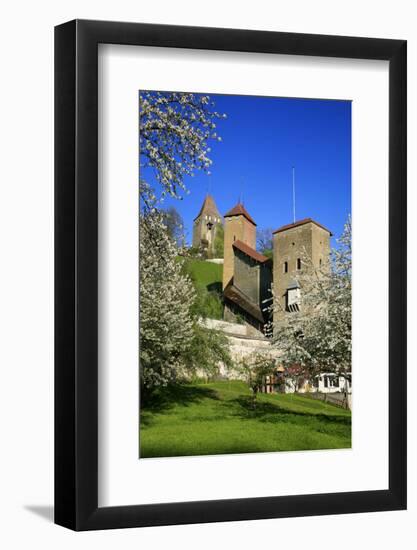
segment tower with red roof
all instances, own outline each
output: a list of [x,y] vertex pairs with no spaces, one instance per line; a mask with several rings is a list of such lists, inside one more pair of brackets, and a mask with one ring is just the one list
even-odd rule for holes
[[223,276],[223,288],[224,290],[231,281],[234,273],[234,255],[233,244],[237,241],[239,241],[256,251],[256,224],[242,203],[239,202],[230,210],[224,216],[224,253]]
[[256,251],[256,223],[242,203],[240,202],[224,215],[224,253],[223,276],[223,291],[225,308],[224,313],[225,320],[235,321],[237,317],[242,319],[257,330],[262,332],[269,318],[269,313],[265,310],[264,301],[270,293],[272,279],[271,260]]

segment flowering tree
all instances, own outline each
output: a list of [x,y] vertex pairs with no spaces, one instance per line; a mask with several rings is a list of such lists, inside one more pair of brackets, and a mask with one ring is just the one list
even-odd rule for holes
[[214,104],[207,95],[188,93],[144,91],[140,93],[139,106],[139,119],[141,168],[151,168],[157,181],[160,185],[162,198],[167,194],[173,197],[180,198],[187,189],[184,181],[185,177],[194,175],[195,170],[203,170],[208,172],[212,162],[209,156],[210,151],[209,140],[222,141],[217,133],[215,119],[226,118],[214,110]]
[[[141,203],[140,220],[140,340],[141,385],[145,391],[189,377],[199,369],[215,369],[216,359],[227,360],[227,350],[221,337],[214,333],[206,334],[193,314],[193,306],[196,296],[192,281],[182,270],[181,264],[178,260],[178,237],[169,226],[171,218],[161,210],[161,202],[166,195],[182,199],[181,192],[186,193],[184,177],[193,176],[195,170],[208,170],[210,163],[208,141],[212,139],[220,140],[215,130],[215,118],[224,118],[213,110],[213,104],[208,97],[197,94],[156,92],[141,92],[139,104],[139,114],[141,178],[139,187]],[[153,173],[157,194],[143,177],[149,174],[150,169]]]
[[[311,377],[323,372],[333,372],[338,375],[348,376],[351,370],[351,222],[350,216],[345,225],[344,231],[339,241],[339,248],[332,250],[330,261],[317,269],[307,255],[303,259],[304,268],[299,277],[301,292],[300,312],[286,313],[283,320],[273,327],[273,343],[280,349],[284,366],[298,365],[309,373]],[[274,300],[274,307],[279,307]]]
[[[174,241],[169,235],[163,221],[163,214],[156,209],[152,209],[143,213],[140,218],[140,237],[139,241],[140,257],[140,344],[141,382],[144,389],[150,389],[156,386],[165,385],[178,379],[184,374],[184,365],[183,356],[188,352],[193,334],[193,322],[190,311],[195,295],[192,283],[188,277],[182,274],[180,263],[176,261],[177,249]],[[148,189],[147,194],[148,201],[152,199]]]
[[219,330],[209,329],[202,325],[199,319],[194,318],[193,335],[187,352],[184,356],[184,362],[188,375],[200,376],[203,374],[208,377],[219,375],[220,365],[227,367],[232,367],[232,362],[229,350],[229,344],[226,335]]

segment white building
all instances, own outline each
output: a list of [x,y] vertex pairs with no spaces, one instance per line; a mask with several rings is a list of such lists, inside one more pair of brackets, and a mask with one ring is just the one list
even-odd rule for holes
[[352,390],[351,379],[350,374],[348,379],[343,376],[338,376],[333,373],[323,373],[317,377],[318,381],[315,391],[323,393],[345,392],[350,394]]

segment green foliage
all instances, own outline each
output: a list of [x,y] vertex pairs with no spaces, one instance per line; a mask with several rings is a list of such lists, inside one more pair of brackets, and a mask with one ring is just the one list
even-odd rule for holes
[[215,319],[223,319],[223,305],[221,292],[222,286],[222,276],[223,266],[221,265],[201,260],[186,258],[183,261],[183,272],[188,275],[194,285],[196,296],[193,303],[191,311],[195,317],[199,317]]
[[199,247],[191,247],[187,249],[187,256],[190,258],[201,259],[201,251]]
[[301,395],[287,394],[258,394],[256,410],[251,407],[251,393],[247,385],[240,381],[222,381],[200,384],[175,385],[158,389],[140,411],[140,457],[151,457],[209,455],[235,453],[266,452],[340,448],[351,448],[351,412]]
[[272,248],[270,249],[264,249],[262,252],[263,255],[270,259],[273,259],[273,250]]
[[271,356],[266,353],[255,352],[243,357],[237,366],[237,368],[245,378],[248,385],[252,392],[253,400],[253,406],[255,409],[257,396],[264,382],[265,377],[273,373],[275,366],[275,361]]
[[217,258],[223,258],[224,256],[224,230],[222,225],[217,225],[216,228],[215,232],[214,249],[214,257]]
[[188,372],[197,374],[197,371],[204,371],[207,376],[214,376],[218,374],[218,367],[219,361],[226,366],[232,367],[232,361],[229,352],[229,344],[227,338],[222,332],[206,328],[195,322],[193,333],[193,338],[185,358],[186,367]]
[[215,291],[209,291],[205,288],[200,286],[195,286],[196,293],[196,297],[191,308],[192,314],[196,317],[215,319],[223,319],[223,304],[219,293]]
[[237,324],[241,324],[241,325],[245,324],[245,320],[243,316],[239,313],[234,313],[234,320]]

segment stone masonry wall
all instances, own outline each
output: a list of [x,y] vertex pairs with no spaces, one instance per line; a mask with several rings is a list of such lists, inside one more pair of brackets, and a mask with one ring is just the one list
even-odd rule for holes
[[[277,300],[281,307],[274,315],[274,321],[277,321],[285,315],[286,301],[286,292],[289,285],[292,281],[296,280],[300,273],[297,264],[297,259],[301,260],[301,271],[306,268],[302,261],[306,253],[312,260],[315,266],[319,268],[320,260],[323,262],[328,262],[330,248],[329,233],[312,222],[303,225],[294,227],[274,234],[274,263],[273,272],[274,290]],[[286,261],[288,264],[288,270],[286,273],[284,267]]]
[[[206,319],[200,322],[208,328],[221,331],[225,334],[229,342],[231,357],[234,362],[238,362],[244,357],[250,355],[255,352],[262,353],[268,353],[277,358],[279,357],[279,353],[277,349],[272,348],[270,340],[259,334],[259,336],[254,336],[249,327],[245,325],[218,320]],[[221,375],[231,378],[238,378],[239,374],[233,370],[229,370],[222,364],[220,368]]]
[[233,242],[240,240],[254,249],[256,249],[256,226],[250,222],[242,215],[232,216],[224,218],[224,253],[223,276],[223,289],[227,286],[233,277],[234,271],[234,261]]

